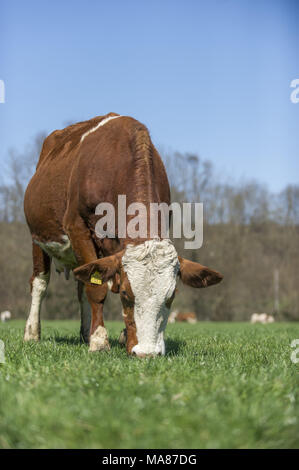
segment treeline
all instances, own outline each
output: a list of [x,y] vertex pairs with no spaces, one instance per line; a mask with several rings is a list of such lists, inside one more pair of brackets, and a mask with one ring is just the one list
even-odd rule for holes
[[[272,194],[259,182],[234,183],[217,178],[211,162],[205,161],[196,155],[160,152],[166,165],[172,189],[172,200],[179,202],[204,202],[204,241],[201,250],[183,250],[183,240],[174,240],[180,255],[216,269],[224,274],[224,281],[218,286],[199,290],[188,288],[180,283],[173,308],[183,311],[195,311],[200,320],[248,320],[253,312],[274,313],[279,320],[299,320],[299,250],[299,186],[289,186],[278,194]],[[0,311],[9,309],[14,317],[25,318],[30,304],[29,280],[32,270],[30,234],[24,220],[23,207],[24,192],[29,179],[33,173],[44,136],[40,134],[22,154],[11,152],[8,159],[7,176],[0,186]],[[71,278],[68,282],[52,268],[51,282],[43,308],[43,318],[78,318],[78,304],[76,298],[76,284]],[[106,319],[120,319],[121,306],[118,295],[110,294],[105,306]]]

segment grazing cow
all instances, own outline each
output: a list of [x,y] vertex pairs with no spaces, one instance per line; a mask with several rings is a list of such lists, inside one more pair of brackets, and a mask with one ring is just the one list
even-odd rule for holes
[[2,323],[3,321],[3,323],[11,319],[11,312],[9,311],[3,311],[3,313],[2,311],[0,315],[1,321]]
[[275,321],[274,317],[265,313],[257,314],[259,313],[253,313],[251,317],[251,322],[252,324],[259,323],[265,324],[272,323]]
[[[45,139],[36,171],[26,190],[24,205],[26,219],[31,232],[33,244],[33,274],[31,280],[32,303],[25,329],[24,340],[40,340],[40,307],[50,279],[50,266],[52,258],[58,271],[68,273],[72,269],[78,281],[78,296],[81,308],[81,336],[90,346],[90,351],[109,350],[109,342],[103,319],[103,307],[108,288],[120,293],[126,330],[126,345],[128,353],[140,356],[164,354],[165,350],[163,335],[174,296],[178,276],[186,284],[198,288],[216,284],[222,280],[221,274],[200,264],[179,257],[171,241],[162,237],[160,226],[157,237],[152,238],[147,224],[147,238],[121,238],[117,222],[114,239],[97,237],[95,226],[100,217],[95,210],[99,202],[111,203],[115,209],[115,217],[118,222],[118,195],[125,195],[127,206],[134,202],[143,203],[147,209],[151,203],[170,203],[170,189],[164,166],[158,153],[152,143],[146,127],[133,118],[112,113],[54,131]],[[133,214],[126,219],[133,220]]]
[[185,322],[193,324],[197,322],[197,318],[195,313],[193,312],[179,312],[176,310],[171,312],[168,321],[170,323],[181,322]]

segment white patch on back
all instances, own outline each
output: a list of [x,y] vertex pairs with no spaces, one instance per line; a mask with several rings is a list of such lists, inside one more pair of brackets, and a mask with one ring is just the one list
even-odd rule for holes
[[71,243],[67,235],[62,235],[62,242],[42,242],[35,240],[33,241],[42,248],[53,260],[57,271],[60,272],[64,272],[66,267],[66,270],[71,270],[79,265],[77,261],[74,253],[72,249]]
[[164,354],[165,352],[163,333],[167,323],[169,311],[165,303],[172,296],[176,286],[176,279],[179,269],[179,263],[177,253],[170,239],[161,240],[153,239],[136,246],[128,245],[122,259],[122,264],[130,282],[133,293],[135,297],[134,318],[136,324],[138,344],[131,351],[144,354]]
[[94,127],[86,132],[81,136],[81,138],[80,142],[82,143],[86,137],[90,134],[94,132],[99,128],[104,125],[111,120],[121,117],[123,117],[119,115],[117,116],[110,116],[106,118],[105,118],[99,123]]

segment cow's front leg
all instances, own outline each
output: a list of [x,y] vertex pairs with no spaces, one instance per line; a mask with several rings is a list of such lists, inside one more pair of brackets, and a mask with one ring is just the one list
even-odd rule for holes
[[30,281],[31,285],[31,295],[32,299],[30,311],[25,328],[24,341],[31,341],[29,340],[39,341],[41,332],[40,321],[40,314],[42,301],[45,296],[50,277],[50,259],[47,254],[44,253],[40,247],[33,243],[33,274]]
[[107,331],[104,325],[103,314],[103,309],[105,300],[107,293],[108,287],[106,282],[103,286],[87,285],[85,286],[87,298],[91,306],[91,324],[89,346],[89,351],[93,352],[105,350],[106,351],[110,350],[110,345],[109,343]]
[[123,317],[125,324],[126,328],[124,329],[122,333],[125,331],[126,333],[122,335],[121,333],[122,338],[120,336],[119,341],[122,339],[122,343],[119,344],[124,344],[124,340],[126,341],[126,345],[127,353],[130,354],[134,346],[138,344],[136,326],[134,319],[134,311],[133,307],[127,307],[127,306],[123,308]]
[[[78,287],[79,300],[81,305],[81,325],[80,334],[83,339],[90,344],[89,351],[110,350],[107,332],[104,326],[103,315],[103,309],[104,303],[107,293],[107,283],[100,285],[91,285],[86,283],[80,297],[80,290],[83,287]],[[88,263],[97,259],[95,248],[90,232],[81,218],[76,212],[73,212],[71,207],[65,216],[64,223],[65,230],[69,237],[79,265]],[[90,315],[84,304],[84,290],[91,309],[91,321]]]

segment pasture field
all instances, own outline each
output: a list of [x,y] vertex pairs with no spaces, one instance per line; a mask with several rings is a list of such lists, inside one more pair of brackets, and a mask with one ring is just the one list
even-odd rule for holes
[[5,343],[6,362],[0,365],[0,448],[263,448],[299,448],[299,364],[292,363],[290,342],[299,336],[299,323],[278,323],[270,325],[254,325],[238,323],[206,323],[169,325],[166,332],[167,356],[154,359],[127,358],[125,350],[118,345],[117,339],[123,324],[107,322],[112,349],[110,353],[88,353],[88,348],[78,341],[79,323],[74,321],[42,321],[42,342],[22,344],[24,324],[21,320],[0,325],[0,337]]

